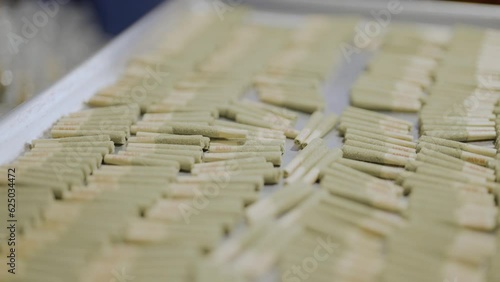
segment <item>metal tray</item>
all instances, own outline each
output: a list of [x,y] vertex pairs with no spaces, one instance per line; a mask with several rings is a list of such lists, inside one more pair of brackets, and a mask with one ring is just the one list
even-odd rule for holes
[[[174,0],[161,5],[117,38],[101,51],[46,91],[15,109],[0,120],[0,165],[12,161],[25,150],[28,143],[33,139],[40,138],[53,123],[66,114],[77,111],[85,107],[83,103],[101,88],[112,83],[118,78],[128,59],[155,46],[160,38],[167,36],[177,20],[181,18],[183,13],[191,9],[211,9],[216,12],[211,4],[217,0]],[[449,26],[455,24],[471,24],[486,27],[500,27],[500,7],[482,5],[427,1],[406,1],[392,0],[400,3],[403,8],[402,13],[394,15],[393,22],[401,21]],[[356,14],[364,16],[368,20],[373,20],[373,13],[386,8],[389,1],[352,1],[302,0],[244,0],[228,2],[245,4],[256,9],[252,20],[262,21],[283,19],[283,23],[290,22],[305,14],[312,13],[335,14]],[[326,111],[340,114],[349,103],[349,89],[363,69],[371,54],[367,52],[352,56],[350,62],[343,60],[325,84],[324,93],[327,104]],[[324,137],[330,148],[341,147],[342,140],[335,131]],[[291,140],[287,140],[286,149],[283,162],[285,165],[298,153]],[[416,114],[390,114],[416,123]],[[279,184],[263,189],[263,198],[277,189],[283,184]],[[295,128],[302,128],[307,120],[308,115],[302,114]],[[256,99],[255,92],[248,92],[247,98]],[[264,281],[277,281],[271,276]]]

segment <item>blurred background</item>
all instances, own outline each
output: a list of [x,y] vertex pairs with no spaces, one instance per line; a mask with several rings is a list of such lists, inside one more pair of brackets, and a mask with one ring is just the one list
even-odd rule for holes
[[[116,35],[120,33],[164,0],[12,0],[8,1],[2,0],[0,4],[0,116],[21,103],[46,89],[56,81],[97,51]],[[459,1],[494,4],[500,4],[500,0]],[[228,0],[206,0],[210,1],[230,1]]]
[[132,24],[164,0],[23,0],[0,1],[0,116],[21,103],[46,89],[63,76],[97,51],[111,39]]

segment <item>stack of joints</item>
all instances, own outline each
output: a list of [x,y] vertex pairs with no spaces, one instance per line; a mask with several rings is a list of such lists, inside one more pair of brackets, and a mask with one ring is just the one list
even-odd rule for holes
[[373,110],[383,110],[401,112],[416,112],[420,110],[422,104],[421,100],[425,97],[425,90],[429,88],[432,83],[432,72],[438,66],[438,61],[443,55],[443,50],[449,37],[449,31],[426,27],[401,26],[390,29],[384,37],[381,49],[377,55],[371,59],[366,71],[359,78],[351,90],[350,96],[352,105],[358,107]]
[[[271,138],[284,134],[288,138],[295,138],[298,133],[293,127],[298,117],[296,113],[277,107],[247,100],[235,101],[221,109],[220,113],[221,117],[234,121],[239,124],[246,125],[240,128],[253,129],[257,130],[256,134],[251,134],[256,137]],[[261,130],[259,133],[259,128],[268,129],[275,131],[275,134],[271,134],[271,131]],[[223,123],[223,122],[218,125],[224,124],[236,126],[232,123]],[[266,134],[267,131],[270,134]],[[279,133],[280,130],[282,134]]]
[[234,27],[219,44],[215,50],[208,55],[197,65],[193,68],[191,73],[185,75],[175,83],[172,91],[157,103],[146,108],[148,113],[164,113],[178,111],[213,111],[217,113],[233,101],[239,98],[252,85],[249,78],[259,71],[268,58],[281,48],[288,32],[287,30],[254,25],[242,25]]
[[500,69],[495,64],[494,48],[500,37],[498,32],[465,27],[457,27],[450,43],[448,50],[439,66],[435,71],[436,82],[429,91],[429,97],[425,100],[425,105],[420,113],[420,134],[458,141],[471,141],[494,140],[496,136],[494,108],[500,96],[500,81],[495,76],[500,73]]
[[127,105],[115,106],[99,108],[89,109],[70,114],[58,120],[55,125],[51,128],[50,132],[51,138],[79,137],[83,136],[104,135],[108,135],[115,144],[125,144],[130,134],[130,126],[139,119],[140,111],[138,104],[129,104]]
[[404,167],[407,161],[414,159],[416,155],[416,143],[412,141],[413,139],[411,132],[412,126],[410,122],[367,110],[357,108],[353,107],[349,107],[342,113],[338,129],[340,134],[344,134],[343,157],[339,162],[345,165],[380,178],[389,179],[395,179],[404,171]]
[[[142,112],[148,110],[152,112],[160,112],[167,111],[174,112],[199,111],[201,104],[194,105],[189,103],[198,94],[195,90],[174,88],[174,83],[184,77],[191,81],[196,81],[197,76],[192,77],[188,74],[223,42],[227,41],[233,26],[240,24],[245,12],[236,10],[226,17],[223,24],[216,15],[205,14],[187,17],[181,22],[182,30],[175,30],[165,41],[160,43],[157,49],[152,52],[135,57],[129,63],[125,71],[115,84],[103,89],[88,101],[89,106],[98,107],[133,103],[139,104]],[[168,96],[177,97],[183,96],[174,104],[169,104]],[[204,105],[203,110],[208,111],[217,111],[213,105]],[[231,91],[231,85],[228,85],[226,93]],[[165,103],[161,102],[166,99]]]
[[359,19],[353,18],[342,18],[336,19],[323,16],[310,16],[305,19],[303,25],[293,31],[285,48],[277,55],[271,58],[266,68],[254,78],[254,83],[261,101],[267,103],[309,113],[323,109],[325,105],[324,99],[321,94],[321,85],[326,79],[331,70],[337,64],[340,54],[331,50],[340,50],[339,45],[351,40],[354,27]]
[[[496,205],[494,192],[498,190],[499,185],[495,182],[495,171],[486,165],[496,154],[495,150],[479,146],[434,137],[422,136],[418,143],[416,160],[409,161],[406,166],[407,171],[396,180],[409,194],[408,224],[394,235],[389,241],[388,258],[382,281],[447,281],[462,277],[468,281],[483,281],[487,270],[484,266],[495,255],[496,243],[495,235],[491,233],[498,225],[498,209]],[[432,261],[432,265],[417,263],[423,260]]]
[[114,151],[114,144],[107,135],[73,137],[54,139],[41,139],[33,140],[30,150],[10,164],[13,167],[19,168],[20,177],[17,181],[16,185],[28,190],[31,187],[46,187],[53,192],[53,196],[57,199],[62,199],[70,195],[73,188],[84,183],[88,176],[94,172],[100,167],[105,155]]
[[334,129],[336,125],[338,120],[338,116],[332,113],[325,116],[321,111],[315,111],[310,117],[307,123],[294,140],[294,143],[301,148],[305,147],[313,140],[317,138],[322,138],[332,130]]
[[[285,187],[270,197],[257,202],[247,209],[247,217],[250,225],[248,231],[230,239],[208,257],[206,265],[211,267],[211,277],[237,277],[246,281],[261,277],[274,267],[278,266],[280,276],[284,281],[306,277],[314,281],[329,281],[333,278],[343,279],[343,281],[374,281],[383,269],[384,254],[383,247],[384,241],[398,228],[404,225],[404,220],[398,215],[363,204],[359,201],[333,195],[323,190],[315,190],[306,184],[300,182]],[[313,262],[305,261],[309,256]]]
[[342,157],[342,151],[339,149],[334,149],[330,150],[327,148],[324,140],[320,138],[313,139],[310,144],[298,153],[296,157],[290,161],[290,162],[284,169],[285,183],[291,183],[302,182],[311,184],[316,182],[319,179],[321,170],[334,161]]

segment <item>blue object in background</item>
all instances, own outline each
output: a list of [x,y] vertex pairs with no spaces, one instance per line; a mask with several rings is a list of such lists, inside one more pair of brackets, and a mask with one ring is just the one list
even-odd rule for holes
[[118,34],[159,4],[165,0],[91,0],[96,9],[97,15],[105,32],[114,35]]

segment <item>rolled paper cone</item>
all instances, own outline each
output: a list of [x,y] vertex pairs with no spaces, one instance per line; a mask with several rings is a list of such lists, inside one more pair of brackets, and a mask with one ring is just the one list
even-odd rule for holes
[[[248,134],[245,140],[257,142],[280,142],[282,145],[286,143],[286,138],[288,138],[284,135],[277,137],[267,136],[267,137],[259,133],[255,134],[251,133],[249,134]],[[227,139],[230,140],[237,140],[239,139]],[[243,139],[241,139],[238,140],[242,140]]]
[[56,143],[77,142],[99,142],[110,141],[110,137],[107,135],[95,135],[93,136],[72,137],[71,137],[55,139],[36,139],[32,141],[32,147],[34,147],[38,144],[45,143]]
[[484,193],[478,193],[470,191],[458,190],[442,189],[423,185],[418,187],[412,194],[412,197],[415,196],[415,199],[421,200],[430,197],[436,200],[443,201],[444,204],[448,204],[450,203],[454,205],[460,206],[468,204],[477,204],[481,206],[486,206],[495,207],[495,200],[493,195]]
[[38,146],[39,148],[48,147],[103,147],[108,148],[109,152],[110,153],[114,152],[115,147],[113,142],[111,141],[103,141],[101,142],[73,142],[43,143],[39,143]]
[[[176,190],[180,191],[185,190],[191,190],[195,189],[202,190],[206,190],[213,187],[213,183],[209,182],[202,182],[198,183],[168,183],[168,190]],[[260,191],[255,188],[255,183],[228,183],[230,184],[219,188],[222,190],[229,190],[249,192],[253,192],[255,193]]]
[[203,173],[206,174],[223,174],[229,176],[227,177],[231,177],[231,175],[255,175],[262,176],[265,184],[274,184],[278,183],[281,178],[282,174],[281,170],[278,168],[269,168],[271,169],[266,168],[262,169],[263,168],[246,168],[241,170],[233,171],[225,171],[215,172]]
[[289,126],[293,125],[293,122],[287,119],[285,119],[280,116],[273,114],[257,109],[252,109],[244,106],[236,105],[228,105],[223,116],[229,119],[235,120],[237,115],[251,116],[257,119],[264,119],[264,120],[274,124],[278,124],[282,126]]
[[150,178],[171,179],[173,178],[170,176],[176,176],[178,172],[175,168],[168,169],[164,168],[151,170],[141,170],[133,169],[138,166],[131,166],[127,167],[123,166],[125,169],[121,170],[111,169],[101,169],[95,172],[93,175],[112,175],[110,176],[119,175],[129,175],[142,176]]
[[430,131],[444,130],[451,131],[468,131],[472,132],[479,131],[483,132],[486,131],[494,130],[494,126],[480,126],[482,127],[476,126],[472,127],[468,126],[452,125],[433,125],[421,124],[420,129],[421,132]]
[[346,114],[352,115],[353,117],[362,118],[369,120],[374,120],[391,122],[395,124],[400,124],[407,125],[409,130],[413,127],[413,123],[387,115],[372,111],[355,107],[349,106],[348,108],[344,110],[343,115]]
[[462,141],[466,142],[475,141],[494,140],[496,136],[495,131],[456,131],[434,130],[429,131],[424,131],[423,134],[424,135],[457,141]]
[[208,152],[218,153],[231,152],[259,152],[263,151],[264,152],[268,151],[273,152],[282,152],[281,147],[279,146],[270,146],[260,145],[257,143],[254,145],[230,146],[226,146],[222,145],[218,146],[211,143]]
[[282,161],[281,156],[281,152],[272,152],[266,151],[264,152],[246,152],[224,153],[205,153],[203,157],[203,162],[210,162],[241,158],[258,157],[264,157],[267,161],[272,163],[278,167]]
[[229,239],[213,252],[210,254],[210,258],[214,260],[216,263],[221,264],[227,263],[236,257],[240,254],[247,248],[253,244],[258,238],[263,236],[265,232],[271,228],[270,223],[264,222],[261,224],[256,224],[249,227],[247,231],[239,234]]
[[344,165],[352,168],[380,178],[386,179],[390,179],[395,180],[405,169],[398,167],[392,167],[359,161],[343,158],[342,158],[337,161]]
[[298,153],[295,158],[291,160],[289,164],[284,168],[284,176],[287,177],[293,172],[303,163],[307,156],[317,148],[321,146],[325,146],[325,143],[323,139],[318,138],[318,139],[313,140],[310,144]]
[[104,134],[108,131],[121,131],[125,132],[129,137],[130,133],[130,126],[126,125],[119,125],[117,126],[113,125],[109,126],[93,125],[59,125],[57,124],[53,126],[51,130],[58,131],[65,131],[69,130],[73,131],[84,130],[90,130],[101,131],[101,135],[103,132]]
[[240,139],[220,140],[216,140],[212,139],[210,143],[210,146],[220,146],[224,147],[229,146],[256,146],[260,145],[265,147],[272,146],[278,146],[283,154],[285,150],[284,142],[280,140],[257,140],[249,139],[247,136],[247,139]]
[[136,135],[137,131],[135,131],[137,127],[149,127],[153,128],[154,127],[175,126],[191,125],[204,126],[210,126],[210,123],[207,121],[189,121],[185,119],[181,121],[139,121],[135,123],[133,129],[131,126],[131,133]]
[[105,124],[109,121],[114,120],[114,121],[119,120],[130,122],[134,122],[139,119],[139,115],[135,113],[131,114],[126,111],[128,110],[122,110],[122,112],[110,113],[112,112],[90,112],[82,111],[70,114],[60,119],[60,121],[99,121]]
[[304,147],[313,140],[317,138],[321,138],[323,137],[331,131],[335,126],[337,122],[338,118],[338,116],[334,114],[330,114],[325,118],[324,118],[302,144]]
[[319,146],[313,151],[306,158],[295,170],[291,175],[290,174],[286,180],[286,184],[293,183],[299,181],[299,180],[303,182],[302,178],[309,170],[313,168],[315,164],[316,164],[328,153],[328,149],[324,146]]
[[428,164],[424,164],[426,165],[418,166],[416,172],[420,174],[435,176],[439,177],[440,176],[446,179],[450,179],[455,180],[462,181],[466,183],[473,183],[482,185],[486,185],[488,181],[485,178],[473,175],[468,174],[464,174],[461,172],[459,172],[449,169]]
[[255,157],[241,158],[229,160],[216,161],[207,163],[203,163],[195,164],[194,167],[196,169],[201,168],[199,169],[218,167],[230,167],[237,166],[240,164],[264,164],[266,163],[266,159],[264,157],[260,156],[259,157]]
[[347,145],[344,145],[342,148],[344,158],[365,161],[373,163],[392,165],[399,166],[404,166],[409,159],[406,157],[402,157],[395,155],[372,150],[355,147]]
[[396,149],[392,149],[387,147],[370,144],[365,143],[352,140],[347,140],[343,143],[346,145],[360,148],[372,150],[390,154],[407,158],[412,158],[414,159],[417,155],[414,153],[403,151]]
[[246,209],[246,216],[251,225],[273,218],[289,210],[308,197],[312,192],[312,187],[302,183],[298,183],[290,186],[285,186],[267,198],[258,201]]
[[[292,240],[301,234],[301,228],[292,225],[289,229],[279,228],[272,229],[262,238],[256,242],[254,247],[244,253],[241,258],[238,259],[235,268],[237,273],[242,273],[242,276],[254,280],[269,272],[276,263],[281,253],[285,250]],[[255,261],[259,261],[259,263],[255,265]]]
[[[278,141],[285,142],[287,138],[284,134],[285,133],[281,132],[278,134],[263,132],[252,131],[248,131],[248,133],[246,139],[249,140],[253,140],[274,141]],[[235,138],[234,138],[230,140],[235,140]]]
[[290,78],[281,78],[273,77],[269,75],[262,74],[257,76],[254,81],[258,89],[260,87],[264,88],[267,86],[275,86],[287,89],[302,89],[304,88],[309,89],[314,88],[318,88],[318,84],[314,82],[304,81],[295,81]]
[[124,131],[97,130],[96,130],[51,130],[50,134],[52,138],[56,138],[77,137],[91,135],[91,136],[96,135],[106,135],[110,136],[111,141],[117,144],[125,144],[127,137],[127,133]]
[[[477,164],[470,163],[463,160],[440,152],[425,148],[422,148],[417,156],[419,158],[423,160],[426,158],[431,162],[436,160],[433,159],[438,159],[444,161],[448,163],[453,163],[462,166],[464,170],[481,174],[488,175],[493,175],[494,171],[491,169],[477,165]],[[438,163],[443,165],[443,162]]]
[[201,146],[197,145],[189,145],[167,144],[163,144],[141,143],[130,143],[129,141],[126,148],[149,148],[161,150],[173,150],[188,151],[201,152],[203,148]]
[[96,174],[88,177],[89,183],[93,184],[106,183],[110,183],[115,184],[119,186],[123,184],[139,184],[141,183],[146,186],[150,185],[163,186],[168,182],[168,179],[162,178],[154,178],[142,179],[142,183],[140,178],[136,175],[129,175],[107,174]]
[[100,125],[104,126],[109,125],[127,125],[129,126],[137,120],[135,118],[131,118],[121,115],[107,115],[105,116],[97,116],[75,117],[63,117],[57,121],[57,124],[62,125],[70,125],[87,124]]
[[497,117],[495,115],[487,113],[462,112],[454,114],[450,114],[449,116],[444,116],[442,110],[443,109],[427,110],[427,108],[423,108],[420,112],[419,114],[422,119],[433,118],[441,119],[445,119],[454,118],[455,120],[458,118],[463,118],[486,119],[493,120]]
[[137,137],[143,137],[152,136],[169,135],[174,135],[172,134],[164,134],[152,132],[144,132],[138,131],[136,134]]
[[[146,110],[146,112],[151,113],[161,113],[184,112],[201,112],[208,111],[212,112],[213,110],[218,108],[214,105],[191,104],[183,105],[173,105],[158,103],[160,104],[153,104],[148,106]],[[217,114],[218,116],[218,111]]]
[[202,159],[203,152],[201,151],[187,150],[171,150],[159,149],[148,147],[127,147],[125,151],[120,151],[123,152],[129,152],[147,154],[154,154],[163,155],[170,156],[168,155],[179,156],[183,156],[187,157],[194,158],[195,163],[200,163]]
[[423,141],[431,144],[435,144],[452,148],[461,149],[461,150],[482,155],[490,157],[494,157],[496,154],[496,150],[492,148],[488,148],[471,144],[467,144],[455,141],[440,138],[428,136],[421,136],[419,141]]
[[346,134],[352,134],[367,138],[369,138],[389,143],[405,147],[411,148],[413,149],[417,147],[416,143],[404,140],[402,140],[385,136],[380,134],[372,133],[354,129],[349,128],[346,130]]
[[[384,124],[385,120],[378,120],[380,121],[374,120],[358,120],[354,118],[351,118],[341,117],[340,122],[344,122],[344,124],[348,124],[352,123],[356,124],[371,125],[379,127],[384,129],[391,128],[392,128],[410,133],[411,131],[406,124],[395,123],[391,121],[388,121]],[[348,128],[344,128],[341,130],[345,130]]]
[[[358,227],[350,224],[346,224],[343,220],[336,219],[326,215],[317,213],[317,217],[305,216],[301,219],[300,223],[313,232],[317,234],[326,234],[323,236],[331,236],[331,241],[338,243],[342,249],[351,249],[359,246],[362,249],[367,250],[367,253],[375,253],[377,249],[380,249],[374,241],[373,237],[362,235],[363,231],[360,231]],[[328,225],[327,222],[335,223],[335,226],[340,228],[335,229]],[[349,238],[349,237],[353,239],[349,240],[344,239]],[[351,201],[355,203],[357,202]]]
[[162,160],[143,157],[130,156],[124,155],[115,155],[107,154],[104,158],[104,164],[121,165],[128,165],[151,166],[158,166],[173,167],[180,170],[180,166],[179,162],[170,160]]
[[294,139],[295,144],[297,145],[301,145],[318,125],[321,121],[324,116],[324,114],[320,111],[315,111],[310,117],[304,128],[300,131],[299,135]]
[[[259,196],[255,191],[235,190],[231,190],[222,190],[218,193],[217,197],[226,198],[237,198],[242,200],[245,204],[249,204],[253,203],[258,200]],[[187,189],[183,188],[181,189],[170,189],[169,197],[172,198],[189,198],[189,199],[198,197],[201,195],[206,195],[212,193],[204,188],[197,188]]]
[[204,184],[218,184],[222,188],[233,185],[234,183],[239,184],[253,184],[256,190],[260,190],[264,185],[264,180],[261,176],[251,175],[233,175],[230,177],[220,177],[220,175],[199,175],[194,177],[190,176],[186,176],[184,177],[178,176],[177,181],[179,183],[188,183],[195,184],[199,183]]
[[207,112],[191,113],[190,112],[184,113],[170,113],[160,114],[148,113],[144,114],[143,119],[141,119],[145,121],[152,120],[160,120],[158,121],[166,120],[170,120],[179,118],[205,117],[204,118],[208,119],[213,118],[213,117],[210,112],[206,111]]
[[103,165],[100,169],[99,172],[106,171],[115,171],[120,172],[124,171],[139,172],[154,172],[159,174],[163,173],[162,172],[175,170],[175,168],[154,167],[134,166],[133,165],[127,166],[104,165]]
[[[462,164],[453,163],[444,161],[440,159],[430,156],[426,155],[422,155],[416,158],[420,161],[422,162],[440,166],[458,171],[460,171],[466,174],[471,174],[486,178],[487,179],[491,181],[494,181],[495,177],[493,174],[486,173],[476,170],[468,168],[470,167],[465,166]],[[413,169],[414,170],[417,168]]]
[[102,147],[73,147],[75,148],[69,147],[58,148],[56,147],[35,147],[29,152],[37,153],[44,152],[48,153],[51,152],[55,153],[58,152],[62,153],[79,154],[98,153],[104,156],[104,155],[109,153],[109,152],[108,148]]
[[288,97],[284,95],[273,93],[272,92],[266,93],[259,91],[259,96],[260,100],[264,102],[272,105],[285,107],[291,109],[296,110],[307,113],[312,113],[316,111],[324,109],[324,103],[320,103],[320,102],[308,100],[303,98],[293,97]]
[[405,128],[400,128],[383,125],[380,125],[376,123],[353,121],[351,121],[344,119],[340,121],[339,127],[339,131],[344,132],[345,132],[347,128],[373,128],[381,131],[388,132],[392,132],[396,134],[402,134],[409,135],[409,131]]
[[138,132],[139,131],[154,132],[171,134],[184,135],[200,135],[208,137],[221,138],[246,138],[246,131],[215,126],[195,125],[191,125],[175,124],[177,125],[165,126],[132,126],[132,131]]
[[93,108],[69,114],[68,116],[82,116],[94,114],[98,113],[111,114],[123,114],[140,116],[140,107],[138,104],[132,103],[130,104],[122,105],[103,108]]
[[149,123],[163,123],[164,125],[168,125],[168,122],[176,122],[180,123],[180,122],[197,124],[201,124],[212,125],[215,120],[212,116],[204,117],[206,116],[198,116],[174,117],[168,118],[152,117],[151,116],[147,119],[143,119],[139,124],[139,122],[136,124],[146,125]]
[[407,97],[399,99],[392,97],[383,97],[386,99],[381,99],[382,97],[375,97],[372,95],[370,95],[374,93],[365,93],[357,92],[355,93],[351,92],[351,103],[357,107],[359,107],[374,110],[383,110],[403,112],[417,112],[421,108],[421,104],[418,99],[412,100],[408,100]]
[[247,100],[243,100],[241,103],[250,105],[255,107],[260,108],[275,114],[282,116],[287,119],[294,120],[298,118],[298,115],[294,112],[280,107],[276,107],[268,104],[258,102]]
[[274,165],[272,163],[266,162],[262,162],[264,163],[239,163],[241,164],[235,163],[229,163],[228,165],[224,166],[202,167],[194,167],[191,172],[194,175],[196,175],[204,173],[231,171],[244,171],[250,169],[273,169]]
[[337,185],[349,187],[354,187],[351,189],[364,189],[382,194],[386,194],[389,196],[402,196],[404,191],[403,188],[396,185],[389,185],[385,184],[375,181],[357,180],[353,181],[349,179],[344,175],[343,175],[331,168],[325,169],[325,174],[321,180],[323,186],[333,186]]
[[373,208],[360,204],[356,203],[346,199],[338,197],[333,197],[329,195],[321,199],[321,204],[342,212],[354,213],[368,218],[375,219],[378,221],[391,226],[400,228],[405,226],[405,222],[402,218],[397,215],[372,209]]
[[124,236],[126,242],[131,242],[144,244],[151,243],[172,243],[177,242],[182,239],[195,243],[199,246],[211,250],[222,236],[222,229],[218,226],[214,226],[209,228],[206,226],[176,225],[166,225],[158,221],[146,220],[142,220],[140,221],[136,221],[129,225]]
[[377,189],[382,189],[390,192],[396,195],[401,195],[403,191],[399,185],[395,185],[391,182],[377,178],[371,175],[339,163],[334,162],[324,170],[324,176],[332,175],[338,177],[344,177],[342,178],[350,177],[357,180],[352,181],[358,183],[364,183],[364,185],[371,187],[377,187]]
[[493,160],[493,158],[477,154],[464,151],[461,150],[439,145],[427,143],[422,141],[418,144],[417,148],[424,148],[435,151],[457,158],[464,160],[464,161],[483,166],[487,166],[489,160]]
[[344,187],[349,188],[355,190],[361,190],[375,193],[381,195],[385,195],[388,197],[399,197],[402,195],[402,191],[401,187],[395,186],[383,186],[381,183],[373,182],[357,181],[359,180],[353,181],[349,180],[348,178],[330,169],[332,172],[331,174],[325,175],[321,181],[321,187]]
[[324,157],[315,165],[308,171],[302,179],[303,182],[313,184],[311,183],[315,183],[318,179],[322,170],[326,167],[327,167],[338,159],[342,157],[342,150],[340,149],[332,149],[334,150],[329,150],[325,157]]
[[269,128],[265,128],[251,125],[243,124],[229,121],[217,120],[213,123],[215,124],[213,125],[233,128],[246,130],[248,132],[256,132],[261,133],[263,137],[279,137],[284,135],[282,131],[274,129]]
[[51,158],[64,159],[63,163],[69,163],[76,162],[76,163],[88,161],[90,159],[94,159],[94,167],[98,167],[102,164],[103,156],[98,153],[83,153],[77,152],[79,153],[49,152],[41,152],[32,150],[32,151],[26,153],[24,156],[35,158],[46,159]]
[[395,197],[384,194],[378,194],[371,190],[363,190],[355,189],[355,187],[337,186],[321,186],[326,189],[331,193],[366,204],[385,210],[395,212],[399,212],[405,209],[404,203],[399,199]]
[[[353,130],[362,131],[368,133],[377,134],[385,136],[391,138],[403,140],[408,142],[413,140],[413,136],[409,134],[390,131],[379,129],[381,128],[375,128],[372,126],[361,126],[354,124],[347,124],[344,132],[346,132],[349,130]],[[342,127],[344,125],[342,124],[338,126]]]
[[204,148],[208,148],[209,143],[210,139],[201,135],[173,135],[162,134],[155,136],[151,136],[129,137],[129,143],[140,143],[163,144],[167,144],[188,145],[193,145],[200,146]]
[[[66,156],[44,156],[42,157],[34,155],[29,156],[22,156],[17,158],[16,161],[37,162],[56,162],[62,165],[72,166],[75,167],[76,165],[74,164],[75,160]],[[93,156],[79,156],[77,159],[79,164],[87,166],[92,171],[96,170],[101,164],[96,162],[96,158]]]
[[188,156],[172,155],[160,154],[148,153],[138,152],[124,151],[120,151],[118,155],[121,156],[137,157],[144,158],[161,160],[172,161],[178,162],[180,166],[181,171],[191,171],[192,168],[195,162],[194,157]]
[[179,106],[175,107],[158,104],[159,105],[151,105],[147,108],[147,112],[150,113],[183,113],[196,112],[196,113],[209,111],[214,118],[218,118],[219,116],[219,112],[216,106]]
[[[291,127],[286,127],[279,125],[274,125],[268,121],[267,121],[263,119],[259,119],[249,115],[242,114],[238,114],[237,116],[236,114],[236,122],[244,124],[267,128],[278,130],[283,132],[287,138],[291,138],[291,139],[295,138],[298,134],[297,130]],[[237,137],[232,137],[235,138],[239,138]]]
[[456,190],[459,191],[470,191],[476,193],[481,193],[485,194],[488,193],[488,189],[483,186],[478,186],[474,184],[464,183],[454,181],[444,180],[437,177],[422,175],[418,174],[414,174],[404,179],[401,185],[406,189],[412,190],[417,187],[421,187],[427,185],[430,187],[444,187],[441,185],[446,185],[446,188],[452,191]]
[[469,127],[495,127],[495,123],[494,121],[490,121],[486,119],[478,120],[464,121],[456,119],[456,120],[431,119],[430,119],[422,118],[420,120],[420,124],[424,125],[435,126],[442,126],[440,127],[447,126]]
[[408,153],[416,153],[416,149],[403,146],[396,145],[391,143],[385,142],[378,140],[365,137],[350,133],[349,133],[345,135],[346,145],[347,141],[366,144],[367,145],[372,145],[384,147],[389,149],[394,150],[402,151]]

